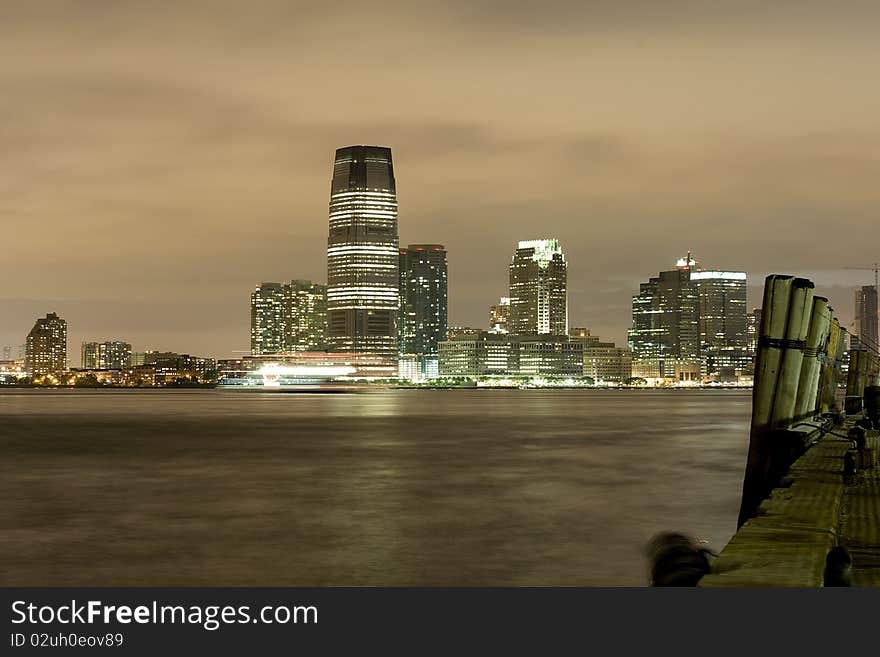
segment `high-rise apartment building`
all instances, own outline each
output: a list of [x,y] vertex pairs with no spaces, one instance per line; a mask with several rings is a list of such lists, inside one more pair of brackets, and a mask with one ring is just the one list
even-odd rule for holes
[[27,373],[34,377],[61,372],[67,370],[67,322],[55,313],[48,313],[45,318],[39,318],[27,336],[26,343],[25,365]]
[[878,295],[876,286],[870,285],[858,288],[855,292],[855,331],[858,337],[857,341],[858,349],[877,352],[880,347],[878,343]]
[[381,355],[387,360],[390,376],[396,372],[398,352],[399,274],[399,249],[397,223],[398,208],[391,150],[385,147],[359,145],[337,149],[334,164],[329,209],[327,309],[328,317],[328,347],[330,351]]
[[554,239],[520,241],[509,268],[509,279],[510,317],[509,332],[515,334],[543,334],[566,335],[568,331],[567,284],[567,263],[558,241]]
[[284,295],[283,312],[285,337],[284,350],[289,352],[312,351],[322,351],[326,349],[327,295],[327,286],[307,280],[293,280],[284,287]]
[[265,282],[258,285],[251,295],[251,354],[265,354],[276,353],[284,351],[285,338],[284,331],[284,284],[271,282]]
[[440,341],[446,340],[447,326],[447,254],[445,248],[438,244],[412,244],[399,250],[400,299],[399,338],[399,350],[401,355],[429,356],[436,358]]
[[122,341],[106,341],[104,342],[83,342],[81,349],[81,365],[83,369],[125,369],[131,366],[132,345]]
[[294,280],[289,283],[268,282],[259,284],[251,295],[251,354],[267,354],[302,351],[320,351],[325,349],[326,339],[326,286],[306,280]]
[[509,333],[510,321],[510,297],[501,297],[498,303],[490,306],[489,317],[490,332],[497,333]]

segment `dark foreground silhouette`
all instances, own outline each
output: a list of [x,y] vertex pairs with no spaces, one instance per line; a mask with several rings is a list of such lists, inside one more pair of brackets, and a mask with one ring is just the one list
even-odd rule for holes
[[669,532],[654,535],[647,547],[647,553],[650,565],[650,585],[656,587],[679,586],[696,586],[701,578],[711,571],[711,558],[716,555],[710,550],[684,534]]

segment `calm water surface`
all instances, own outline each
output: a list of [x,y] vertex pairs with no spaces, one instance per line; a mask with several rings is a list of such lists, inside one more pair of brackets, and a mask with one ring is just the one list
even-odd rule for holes
[[349,394],[247,393],[215,390],[129,391],[0,391],[0,585],[643,585],[646,581],[643,544],[655,531],[684,530],[720,549],[734,532],[747,449],[751,397],[748,391],[672,391],[380,390]]

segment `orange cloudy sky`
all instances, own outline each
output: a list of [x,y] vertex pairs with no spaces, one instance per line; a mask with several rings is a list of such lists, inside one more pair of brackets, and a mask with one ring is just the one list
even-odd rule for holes
[[382,144],[393,148],[399,196],[401,242],[441,242],[449,248],[451,324],[484,325],[489,304],[507,291],[507,265],[517,240],[558,236],[568,257],[571,323],[623,342],[637,285],[690,250],[709,267],[747,270],[754,286],[770,271],[812,276],[845,320],[852,321],[852,285],[872,282],[870,272],[839,270],[880,260],[880,4],[875,2],[626,0],[569,2],[502,0],[349,3],[50,1],[5,3],[0,28],[0,204],[3,272],[0,282],[0,345],[22,343],[35,317],[55,310],[69,321],[71,363],[77,366],[82,339],[117,338],[148,348],[226,357],[249,347],[249,292],[258,281],[324,277],[329,179],[334,149],[351,143]]

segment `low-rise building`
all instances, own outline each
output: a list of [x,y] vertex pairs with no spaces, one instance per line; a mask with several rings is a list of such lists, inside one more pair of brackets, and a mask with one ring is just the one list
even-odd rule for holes
[[144,372],[147,367],[152,368],[154,384],[159,386],[182,382],[188,380],[194,383],[211,383],[217,380],[216,363],[215,359],[199,357],[173,352],[167,352],[147,351],[145,355]]

